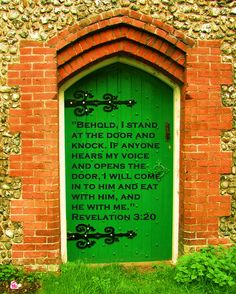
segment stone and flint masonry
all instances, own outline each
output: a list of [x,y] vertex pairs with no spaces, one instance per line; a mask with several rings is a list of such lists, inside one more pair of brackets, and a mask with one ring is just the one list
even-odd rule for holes
[[188,0],[24,0],[0,0],[0,105],[0,263],[5,264],[11,263],[39,269],[56,269],[61,262],[80,259],[90,263],[129,262],[151,262],[161,260],[175,260],[179,255],[212,244],[232,244],[236,242],[236,141],[235,137],[236,109],[235,76],[236,64],[235,26],[236,2],[230,0],[200,1]]

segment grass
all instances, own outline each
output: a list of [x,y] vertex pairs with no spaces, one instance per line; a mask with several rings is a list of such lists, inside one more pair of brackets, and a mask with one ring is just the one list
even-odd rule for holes
[[41,289],[36,293],[41,294],[112,294],[156,294],[160,293],[167,294],[171,294],[175,293],[182,294],[223,294],[236,294],[236,287],[217,287],[210,284],[199,283],[191,284],[179,284],[174,280],[175,268],[168,265],[159,265],[149,271],[142,271],[136,268],[128,268],[128,269],[118,265],[114,265],[102,267],[90,267],[80,263],[68,263],[61,266],[61,275],[50,274],[48,273],[43,276]]

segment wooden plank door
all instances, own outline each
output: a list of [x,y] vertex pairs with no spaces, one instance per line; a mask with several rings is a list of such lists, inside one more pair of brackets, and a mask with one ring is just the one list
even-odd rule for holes
[[66,188],[67,236],[68,260],[82,260],[89,263],[120,262],[134,262],[164,260],[171,259],[172,255],[173,174],[173,91],[168,85],[151,75],[139,69],[126,65],[117,63],[96,71],[75,83],[65,91],[65,124]]

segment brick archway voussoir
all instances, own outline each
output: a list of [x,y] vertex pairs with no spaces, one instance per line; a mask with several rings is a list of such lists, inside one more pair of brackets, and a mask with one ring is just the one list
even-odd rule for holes
[[172,44],[167,41],[160,38],[160,37],[153,34],[137,30],[138,29],[124,25],[108,29],[103,31],[99,31],[94,34],[85,36],[77,40],[59,51],[57,56],[58,60],[58,65],[59,67],[77,56],[85,51],[92,50],[92,49],[96,50],[98,46],[102,46],[106,43],[113,42],[117,40],[131,40],[129,41],[140,43],[140,45],[144,46],[152,50],[157,51],[171,59],[178,64],[183,65],[185,61],[185,53],[181,50]]
[[[185,36],[183,33],[176,30],[171,26],[149,16],[146,16],[139,13],[125,9],[118,9],[113,11],[105,12],[97,16],[91,16],[90,18],[82,20],[73,26],[63,31],[49,41],[48,45],[55,48],[57,52],[57,60],[59,76],[59,84],[61,84],[66,80],[78,72],[91,64],[103,59],[116,54],[122,54],[132,56],[132,58],[140,60],[145,63],[149,63],[162,71],[178,82],[183,83],[184,79],[184,71],[186,60],[186,53],[188,49],[194,45],[195,41]],[[119,48],[114,49],[119,43]]]
[[101,62],[103,60],[108,59],[114,56],[126,56],[138,60],[155,68],[179,83],[184,83],[184,70],[185,72],[184,64],[179,64],[173,59],[157,50],[154,50],[153,48],[145,46],[132,40],[123,39],[119,39],[112,42],[102,43],[101,46],[98,46],[89,50],[85,50],[75,56],[69,60],[58,67],[58,80],[59,84],[62,84],[76,74],[82,71],[91,65]]
[[129,25],[137,29],[152,33],[160,37],[165,39],[169,42],[174,44],[184,50],[188,47],[192,47],[196,41],[188,37],[182,32],[163,22],[157,19],[150,16],[145,15],[135,11],[127,9],[115,9],[110,11],[104,12],[99,15],[92,16],[82,20],[70,27],[65,29],[56,36],[49,40],[47,44],[51,47],[55,47],[58,51],[59,50],[71,43],[76,41],[79,38],[88,34],[94,33],[98,30],[102,30],[111,27],[117,26],[123,24]]

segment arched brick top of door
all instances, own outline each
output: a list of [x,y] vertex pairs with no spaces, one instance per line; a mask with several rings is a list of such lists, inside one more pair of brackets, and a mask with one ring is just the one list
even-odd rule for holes
[[111,57],[115,55],[121,55],[129,56],[152,66],[179,83],[184,83],[184,74],[186,50],[194,45],[194,41],[172,27],[154,18],[140,14],[136,12],[123,9],[107,12],[81,21],[77,24],[65,30],[48,42],[49,47],[53,47],[57,50],[58,80],[60,85],[77,73],[83,70],[90,65]]

